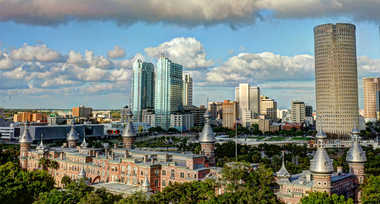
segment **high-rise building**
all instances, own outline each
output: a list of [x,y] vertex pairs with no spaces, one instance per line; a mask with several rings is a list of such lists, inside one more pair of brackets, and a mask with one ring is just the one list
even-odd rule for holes
[[73,107],[72,109],[72,113],[73,117],[84,118],[88,118],[92,116],[92,108],[90,107],[86,107],[82,105],[78,106],[80,107]]
[[379,112],[380,82],[380,78],[363,78],[364,96],[364,116],[367,121],[375,121],[380,118],[377,115],[378,111]]
[[357,67],[356,46],[355,25],[349,24],[326,24],[314,27],[315,47],[315,68],[317,124],[318,130],[321,126],[326,133],[342,136],[348,135],[353,127],[359,125],[358,96]]
[[313,117],[313,107],[310,105],[306,105],[305,108],[305,116],[308,117]]
[[208,109],[210,116],[211,120],[221,120],[222,118],[222,114],[223,110],[222,108],[223,102],[209,102],[208,105]]
[[192,105],[193,87],[193,81],[191,76],[190,73],[184,73],[183,78],[183,105],[186,106],[190,106]]
[[227,128],[234,129],[235,127],[236,120],[238,119],[239,113],[238,103],[234,101],[226,100],[225,100],[222,105],[223,113],[222,125]]
[[271,119],[272,121],[276,121],[277,119],[277,102],[273,99],[271,99],[265,96],[261,96],[260,99],[260,113],[261,115],[265,115],[267,119]]
[[155,118],[156,126],[159,126],[164,129],[168,129],[170,125],[170,114],[174,112],[179,111],[183,109],[183,103],[182,99],[183,89],[183,80],[182,78],[183,66],[172,62],[172,61],[165,57],[161,56],[157,62],[157,66],[155,70],[155,93],[154,102]]
[[142,109],[154,108],[154,65],[151,63],[144,62],[140,59],[138,59],[134,62],[133,67],[132,90],[132,112],[135,120],[141,123],[142,119]]
[[235,88],[235,99],[239,104],[239,117],[243,119],[243,113],[245,112],[249,112],[253,115],[258,115],[260,112],[260,88],[258,87],[252,87],[247,83],[241,83],[238,85],[240,86]]
[[305,119],[305,103],[300,101],[292,101],[291,108],[292,122],[299,123],[303,123]]

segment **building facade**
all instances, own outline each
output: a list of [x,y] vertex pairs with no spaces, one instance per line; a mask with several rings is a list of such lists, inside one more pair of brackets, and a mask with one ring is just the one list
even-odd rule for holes
[[[57,163],[58,169],[47,168],[48,172],[52,175],[55,180],[57,186],[62,186],[62,177],[67,176],[74,180],[85,179],[89,185],[105,187],[112,192],[116,192],[126,194],[142,190],[146,192],[157,192],[161,191],[170,184],[188,182],[205,179],[208,176],[214,167],[215,162],[214,147],[215,140],[214,135],[208,121],[200,134],[201,154],[149,151],[134,148],[134,142],[137,135],[134,129],[131,121],[129,121],[123,132],[123,147],[120,147],[116,144],[112,147],[105,145],[101,148],[90,147],[84,138],[79,146],[77,143],[79,139],[75,130],[71,131],[67,136],[67,143],[60,147],[48,147],[44,145],[42,140],[36,149],[31,149],[32,139],[29,133],[29,129],[25,128],[23,134],[20,139],[20,166],[24,169],[30,171],[43,168],[40,164],[40,159],[45,158]],[[120,192],[114,189],[125,189]],[[131,112],[127,116],[132,117]]]
[[183,94],[183,86],[182,73],[183,69],[182,65],[177,64],[165,57],[161,56],[157,63],[157,67],[155,70],[155,98],[154,102],[155,118],[156,126],[167,130],[170,125],[170,114],[181,110],[183,106],[182,98]]
[[235,127],[235,125],[238,119],[239,113],[239,107],[237,102],[235,101],[225,100],[222,105],[223,113],[222,125],[227,128],[234,129]]
[[72,110],[72,115],[73,117],[82,118],[90,118],[92,115],[92,108],[83,106],[84,105],[81,105],[77,107],[73,107]]
[[305,107],[305,103],[300,101],[292,101],[291,106],[291,110],[292,122],[299,123],[303,123],[305,119],[306,112]]
[[313,107],[310,105],[306,105],[305,108],[305,117],[313,117]]
[[132,111],[134,115],[134,120],[138,122],[142,122],[142,110],[145,109],[154,107],[154,65],[151,63],[144,62],[140,59],[138,59],[134,62],[133,66],[132,89]]
[[173,128],[177,129],[179,131],[188,131],[192,128],[194,127],[194,115],[190,113],[174,113],[170,115],[170,127]]
[[242,113],[245,112],[251,112],[252,115],[256,115],[260,114],[260,88],[258,87],[252,87],[247,83],[242,83],[238,85],[240,86],[235,88],[235,99],[239,104],[239,117],[242,118]]
[[317,127],[323,126],[326,133],[336,135],[342,137],[349,134],[354,125],[358,126],[359,121],[358,98],[357,66],[356,45],[356,30],[355,25],[349,24],[327,24],[314,27],[315,54],[315,70],[317,123]]
[[193,99],[193,81],[191,76],[190,73],[184,73],[183,76],[183,106],[190,106],[194,103],[192,103]]
[[379,111],[380,89],[380,78],[363,78],[364,98],[364,116],[367,121],[372,121],[372,122],[377,120],[380,119],[378,115]]
[[364,165],[366,161],[366,155],[360,146],[359,141],[359,131],[355,127],[352,131],[352,136],[353,144],[347,153],[346,161],[349,167],[349,172],[347,173],[343,172],[342,167],[337,167],[336,171],[334,171],[332,158],[330,159],[325,148],[326,148],[327,136],[321,129],[316,136],[317,149],[312,160],[310,162],[310,170],[305,170],[299,174],[291,175],[285,167],[284,156],[281,169],[276,174],[275,178],[279,188],[275,195],[284,203],[295,204],[299,203],[302,197],[306,196],[311,192],[327,192],[329,195],[334,194],[343,195],[354,199],[355,203],[360,202],[360,194],[359,185],[363,183],[364,181],[365,172]]
[[265,96],[261,96],[260,103],[260,113],[261,115],[265,115],[267,119],[274,120],[272,121],[277,121],[277,103],[274,99],[270,99],[270,98]]

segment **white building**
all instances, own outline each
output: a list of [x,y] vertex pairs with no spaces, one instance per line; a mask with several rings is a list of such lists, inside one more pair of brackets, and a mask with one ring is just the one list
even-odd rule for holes
[[175,113],[170,115],[170,126],[171,128],[175,128],[180,131],[187,131],[194,127],[194,119],[193,114],[189,113]]

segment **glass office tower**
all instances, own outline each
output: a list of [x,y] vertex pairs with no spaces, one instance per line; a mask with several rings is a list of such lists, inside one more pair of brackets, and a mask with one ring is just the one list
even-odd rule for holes
[[155,118],[156,126],[159,126],[167,130],[170,124],[170,114],[174,112],[182,110],[182,104],[183,82],[182,78],[183,70],[183,66],[172,62],[172,61],[165,57],[161,56],[157,63],[157,66],[155,72],[155,101],[154,99]]
[[142,109],[154,108],[154,65],[151,63],[144,62],[140,59],[138,59],[134,62],[133,67],[132,92],[132,108],[133,116],[135,121],[142,122]]

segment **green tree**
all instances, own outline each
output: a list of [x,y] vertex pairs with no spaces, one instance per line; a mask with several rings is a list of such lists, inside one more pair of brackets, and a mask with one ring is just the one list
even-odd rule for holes
[[66,186],[72,182],[71,178],[69,176],[65,175],[64,175],[61,180],[61,183],[65,186]]
[[148,201],[150,200],[149,199],[145,193],[141,192],[137,192],[117,202],[117,204],[128,204],[145,203],[152,203]]
[[336,194],[334,194],[330,196],[326,193],[318,192],[313,192],[309,194],[309,195],[302,198],[301,201],[302,204],[344,204],[352,204],[354,203],[352,199],[351,198],[347,199],[343,196],[344,195],[339,196]]
[[202,201],[206,201],[214,198],[215,194],[215,183],[211,180],[207,180],[203,181],[196,181],[170,185],[164,189],[161,193],[153,194],[150,201],[154,203],[197,203]]
[[362,187],[362,196],[361,198],[363,203],[366,204],[378,203],[380,200],[380,176],[370,176]]
[[17,165],[11,162],[9,162],[0,166],[0,203],[6,203],[10,201],[14,203],[30,203],[37,199],[40,193],[47,192],[51,190],[54,186],[54,179],[45,171],[37,170],[30,172],[24,171],[20,169]]

